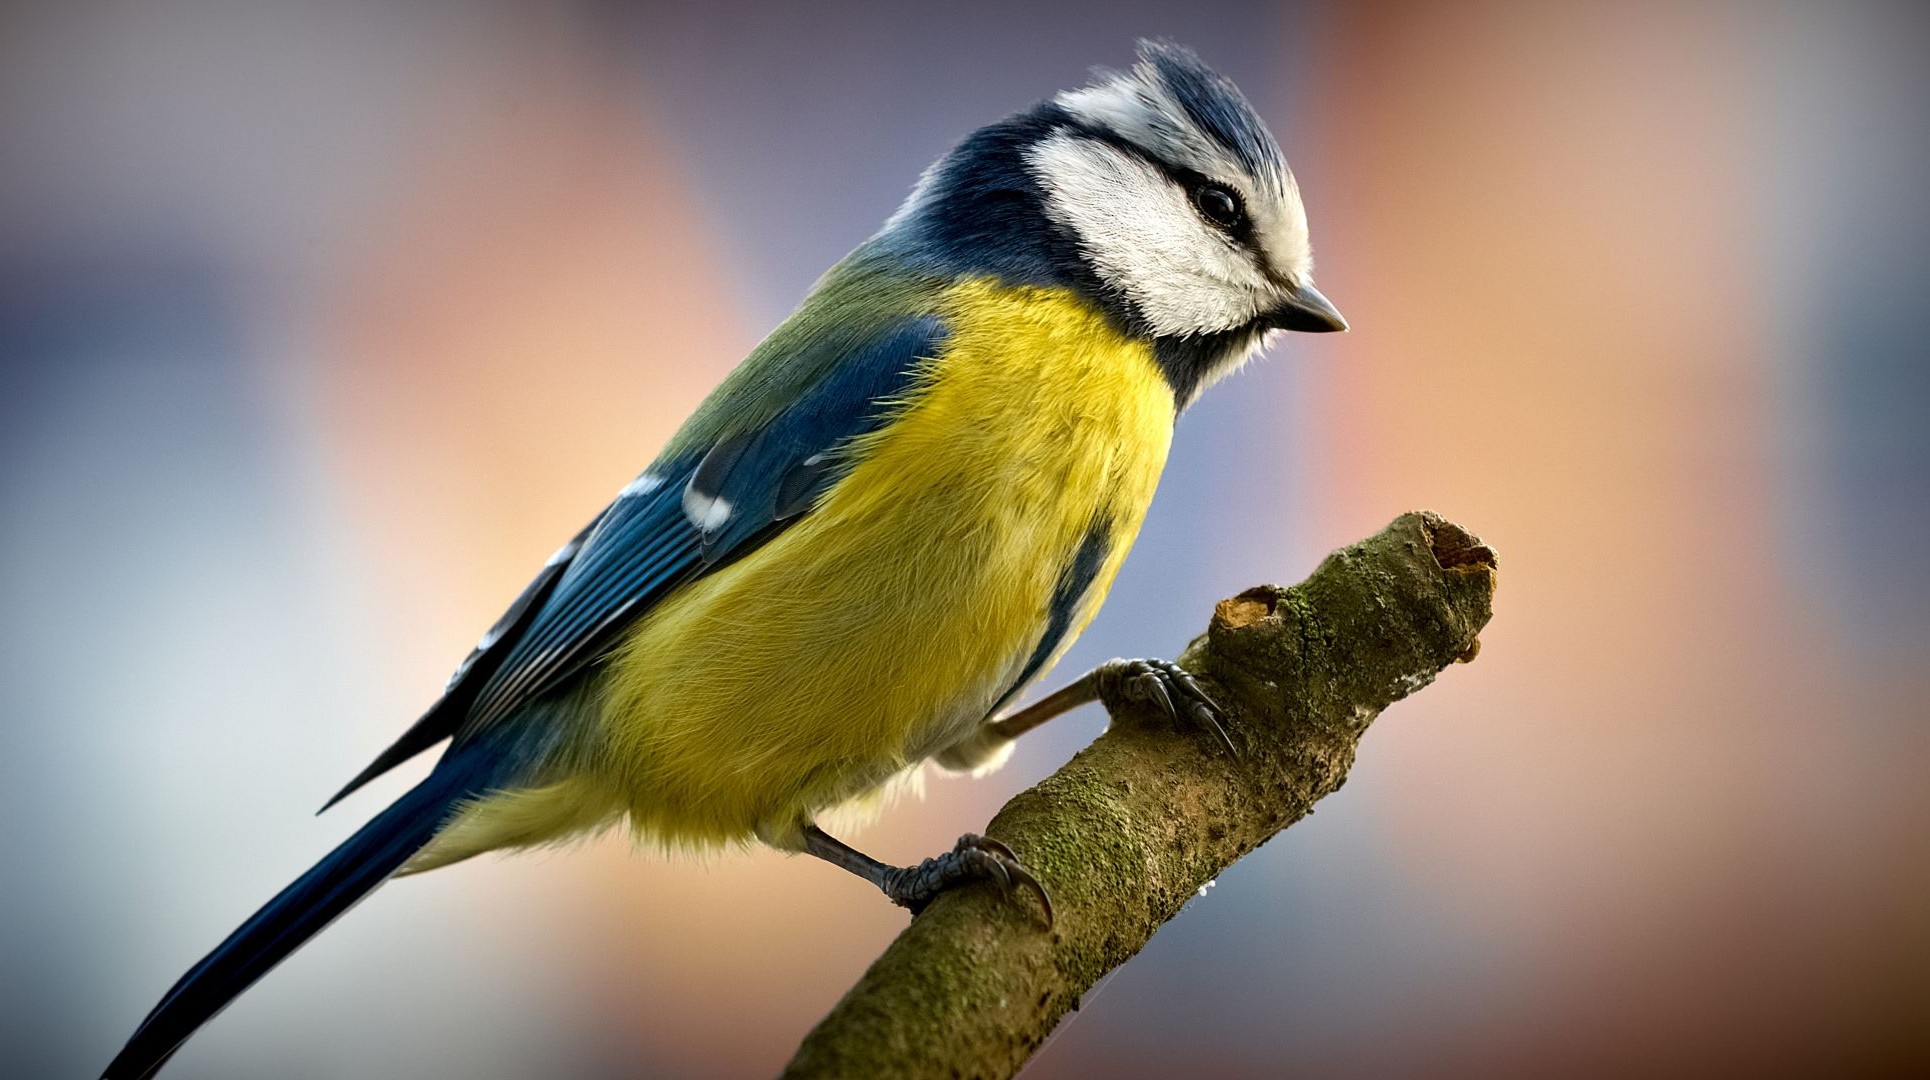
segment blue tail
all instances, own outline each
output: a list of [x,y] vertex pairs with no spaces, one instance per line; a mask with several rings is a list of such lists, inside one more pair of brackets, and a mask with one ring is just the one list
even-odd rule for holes
[[443,759],[435,771],[276,896],[188,972],[166,994],[103,1073],[103,1080],[140,1080],[154,1074],[191,1035],[263,975],[387,879],[435,836],[459,802],[494,788],[502,760],[485,746],[471,745]]

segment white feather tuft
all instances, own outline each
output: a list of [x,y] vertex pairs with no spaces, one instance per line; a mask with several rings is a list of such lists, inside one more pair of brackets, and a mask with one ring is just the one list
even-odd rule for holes
[[732,504],[720,496],[711,496],[701,493],[693,486],[687,486],[682,499],[682,507],[688,520],[702,532],[713,533],[726,524],[734,510]]
[[661,487],[663,483],[663,478],[654,474],[646,473],[637,477],[619,491],[618,498],[633,497],[652,493]]

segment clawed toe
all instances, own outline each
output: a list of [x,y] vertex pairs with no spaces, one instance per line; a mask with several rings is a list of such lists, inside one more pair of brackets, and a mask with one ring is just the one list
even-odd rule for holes
[[1018,859],[1008,846],[992,838],[970,834],[960,839],[960,846],[970,844],[973,850],[985,855],[996,872],[1002,888],[1009,896],[1016,887],[1022,887],[1031,891],[1041,904],[1048,926],[1052,925],[1054,918],[1051,900],[1043,886]]
[[1235,757],[1238,752],[1222,722],[1224,712],[1200,687],[1190,673],[1175,663],[1154,659],[1122,660],[1109,661],[1095,672],[1099,697],[1110,709],[1124,701],[1150,702],[1177,723],[1189,721],[1208,728]]
[[884,884],[885,893],[894,902],[918,914],[940,893],[969,880],[980,879],[994,881],[1007,896],[1022,886],[1039,899],[1048,927],[1054,922],[1053,908],[1047,891],[1007,846],[997,840],[968,833],[960,839],[952,851],[894,872]]

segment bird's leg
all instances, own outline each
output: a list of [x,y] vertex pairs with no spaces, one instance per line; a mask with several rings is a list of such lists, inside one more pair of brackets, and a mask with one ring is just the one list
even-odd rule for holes
[[1005,845],[991,838],[970,834],[963,836],[952,850],[909,867],[896,867],[880,862],[834,838],[814,824],[803,828],[804,851],[851,872],[875,885],[894,903],[918,913],[938,894],[961,883],[977,879],[994,881],[1008,894],[1016,887],[1024,887],[1035,894],[1043,907],[1048,927],[1053,921],[1052,904],[1044,888]]
[[1153,703],[1175,721],[1191,720],[1210,729],[1229,750],[1237,755],[1237,750],[1221,722],[1223,711],[1205,694],[1187,671],[1172,662],[1153,659],[1115,659],[1103,663],[1079,679],[1028,707],[989,723],[997,735],[1011,740],[1055,717],[1088,702],[1099,700],[1114,714],[1127,703]]

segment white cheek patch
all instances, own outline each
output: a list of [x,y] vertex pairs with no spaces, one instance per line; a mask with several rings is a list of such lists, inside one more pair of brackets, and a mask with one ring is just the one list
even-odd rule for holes
[[1149,163],[1099,141],[1060,131],[1027,150],[1028,165],[1045,190],[1047,216],[1073,229],[1102,279],[1125,294],[1159,336],[1219,332],[1246,324],[1268,306],[1275,290],[1246,254],[1199,218],[1181,189]]

